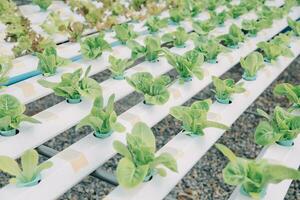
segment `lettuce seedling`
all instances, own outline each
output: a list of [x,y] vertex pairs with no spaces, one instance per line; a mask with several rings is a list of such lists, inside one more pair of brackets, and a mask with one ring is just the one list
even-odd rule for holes
[[6,94],[2,94],[4,95],[0,95],[0,134],[3,135],[7,136],[11,136],[16,134],[18,129],[21,122],[40,123],[39,121],[35,119],[24,114],[23,113],[25,112],[26,108],[18,99],[13,96]]
[[36,52],[36,54],[39,59],[38,66],[38,70],[40,70],[44,76],[51,76],[55,74],[58,67],[64,66],[70,63],[71,61],[67,59],[59,57],[57,54],[56,49],[53,47],[46,47],[46,49],[41,53]]
[[194,102],[190,107],[183,106],[179,106],[173,107],[170,109],[170,114],[177,119],[181,121],[182,121],[183,125],[184,133],[190,136],[202,136],[205,134],[204,131],[205,128],[210,128],[210,127],[222,129],[226,130],[230,128],[229,127],[223,124],[216,122],[208,120],[207,119],[209,108],[212,103],[213,102],[209,99],[206,100]]
[[61,76],[61,82],[57,83],[50,82],[43,79],[39,80],[38,79],[38,83],[47,88],[48,88],[52,89],[57,96],[60,96],[66,98],[67,102],[70,103],[78,103],[81,101],[81,97],[94,98],[100,95],[101,95],[102,91],[100,85],[95,80],[88,77],[88,73],[90,72],[91,67],[90,65],[83,76],[83,70],[79,69],[72,73],[66,73]]
[[78,21],[74,22],[69,22],[66,30],[69,36],[69,41],[72,42],[79,42],[82,36],[85,29],[85,25],[82,23]]
[[255,37],[257,34],[261,29],[261,27],[259,25],[257,20],[248,20],[246,19],[242,21],[242,29],[246,31],[247,31],[247,35],[251,37]]
[[193,21],[192,25],[193,29],[197,34],[202,35],[206,35],[216,27],[215,21],[210,19],[209,20],[201,21]]
[[105,41],[104,37],[104,33],[100,33],[96,36],[94,36],[86,38],[84,41],[80,43],[81,48],[80,50],[84,57],[84,58],[89,59],[95,59],[101,56],[104,50],[105,51],[110,51],[111,49],[111,47],[109,43]]
[[257,44],[257,46],[263,53],[264,59],[266,62],[270,62],[272,63],[276,61],[278,57],[282,55],[282,56],[291,57],[294,55],[292,51],[287,47],[283,45],[277,44],[271,41],[269,42],[265,42],[265,41]]
[[161,43],[159,38],[151,36],[149,36],[144,39],[145,46],[143,46],[137,42],[133,40],[131,40],[127,42],[127,46],[131,49],[132,53],[131,54],[132,59],[136,60],[144,56],[146,61],[153,62],[159,61],[158,60],[158,58],[162,50],[161,47]]
[[188,14],[188,16],[192,17],[196,17],[201,11],[205,9],[205,2],[201,1],[188,0],[184,0],[182,3],[184,4],[182,8],[183,9],[185,9],[187,14]]
[[171,81],[170,77],[168,76],[162,76],[154,78],[150,73],[146,72],[140,72],[133,74],[130,78],[126,77],[127,82],[138,92],[144,94],[145,104],[152,105],[161,105],[165,104],[168,100],[170,95],[167,86]]
[[130,4],[130,8],[131,6],[134,10],[138,11],[142,9],[140,8],[144,7],[142,6],[146,4],[146,0],[132,0]]
[[245,89],[243,86],[243,82],[236,84],[235,85],[235,81],[232,79],[227,79],[223,80],[215,76],[212,76],[213,84],[215,88],[213,91],[215,93],[215,97],[216,99],[219,103],[228,104],[231,102],[231,95],[235,93],[242,93],[246,90]]
[[61,19],[60,14],[60,12],[51,12],[47,17],[45,21],[40,25],[43,30],[47,33],[51,35],[56,34],[54,33],[59,33],[63,32],[67,29],[68,23],[68,21],[66,20]]
[[174,157],[170,154],[166,152],[162,153],[158,156],[155,155],[156,149],[155,137],[153,133],[149,127],[145,123],[139,122],[134,125],[131,134],[127,134],[126,140],[127,146],[119,141],[114,141],[113,146],[117,153],[118,153],[124,157],[119,161],[117,168],[117,178],[120,185],[125,188],[131,188],[135,187],[141,183],[144,182],[150,181],[154,175],[158,174],[164,177],[167,173],[165,169],[158,165],[162,165],[167,168],[174,172],[177,172],[177,163]]
[[245,5],[239,4],[241,5],[235,5],[231,6],[229,11],[228,12],[228,13],[231,17],[235,19],[248,12],[247,7],[243,6]]
[[106,106],[105,108],[104,106],[103,99],[102,95],[95,98],[92,109],[89,115],[82,119],[76,127],[76,131],[77,130],[85,126],[90,126],[94,131],[94,135],[99,138],[104,138],[109,137],[112,133],[114,131],[119,132],[123,132],[125,131],[125,127],[121,124],[117,122],[117,115],[115,111],[114,110],[114,103],[115,95],[111,95]]
[[298,21],[294,21],[290,18],[286,19],[288,20],[288,24],[291,28],[294,34],[299,37],[300,35],[300,22]]
[[228,17],[228,15],[226,11],[223,11],[219,13],[214,12],[216,11],[211,11],[210,13],[211,21],[215,22],[213,23],[219,25],[219,26],[223,26],[225,22],[225,21]]
[[287,83],[283,83],[281,84],[277,84],[274,89],[274,93],[275,95],[279,95],[286,96],[290,102],[294,104],[291,108],[290,110],[299,109],[300,109],[300,85],[296,85],[294,86],[291,84]]
[[179,83],[183,83],[191,80],[193,75],[200,80],[203,79],[204,75],[202,69],[200,68],[204,61],[204,56],[196,50],[192,50],[187,52],[183,55],[182,56],[171,52],[168,49],[164,48],[163,50],[165,54],[165,56],[168,61],[168,63],[174,67],[179,75]]
[[123,80],[124,78],[124,71],[130,66],[134,63],[134,60],[130,59],[120,59],[110,55],[109,58],[110,66],[108,68],[111,72],[112,73],[112,77],[117,80]]
[[157,16],[150,16],[147,20],[145,24],[145,25],[150,33],[155,33],[159,31],[159,30],[168,26],[168,20],[167,18],[161,19]]
[[260,122],[256,129],[254,138],[256,143],[264,146],[269,145],[276,143],[283,145],[289,144],[292,145],[292,141],[297,137],[300,132],[300,116],[296,116],[286,111],[282,108],[276,105],[273,115],[271,116],[266,113],[262,110],[258,109],[257,113],[266,119],[266,120]]
[[0,55],[0,90],[2,89],[4,84],[9,80],[9,76],[8,78],[7,75],[9,71],[12,67],[13,66],[12,62],[12,58],[9,56],[4,55]]
[[288,33],[281,33],[273,38],[272,41],[272,43],[279,45],[280,45],[284,48],[287,49],[285,48],[289,48],[291,41],[291,32],[286,32]]
[[217,149],[221,151],[230,161],[223,170],[223,178],[226,184],[237,186],[240,185],[242,193],[245,193],[255,199],[259,199],[262,198],[269,183],[278,183],[286,179],[300,180],[300,171],[280,165],[270,164],[267,160],[263,159],[256,159],[252,160],[238,157],[229,149],[225,146],[221,144],[216,144]]
[[169,9],[169,13],[170,19],[172,22],[177,24],[184,20],[185,18],[186,13],[185,13],[184,9],[176,8],[171,8],[173,9]]
[[241,29],[237,26],[237,25],[233,24],[230,26],[229,33],[227,34],[225,34],[218,37],[219,40],[226,46],[232,48],[237,48],[239,43],[244,41],[245,40],[245,36]]
[[244,70],[243,78],[248,81],[254,80],[256,79],[256,75],[259,70],[264,67],[264,61],[263,56],[261,53],[254,51],[256,52],[253,52],[246,57],[240,59],[240,62],[241,66]]
[[184,28],[180,27],[179,27],[173,32],[164,34],[162,37],[162,41],[167,43],[171,42],[173,46],[178,47],[184,47],[186,42],[189,38],[189,34],[186,32]]
[[39,6],[41,10],[46,11],[48,7],[52,4],[52,0],[32,0],[32,3],[38,5]]
[[133,29],[133,25],[129,25],[128,23],[122,23],[124,24],[119,24],[114,26],[113,29],[114,30],[116,34],[115,36],[122,44],[126,44],[127,41],[135,39],[138,35]]
[[194,43],[195,49],[204,55],[205,59],[206,62],[211,63],[213,64],[217,62],[217,57],[221,52],[225,52],[226,50],[226,48],[222,45],[217,40],[213,38],[209,38],[201,36],[199,36],[196,34],[191,34],[191,37]]
[[21,168],[18,163],[18,162],[11,158],[7,156],[0,156],[0,170],[14,177],[9,180],[10,184],[15,184],[20,187],[26,187],[33,186],[37,184],[41,181],[41,172],[52,167],[53,163],[50,161],[45,162],[41,164],[38,164],[39,156],[37,152],[33,149],[32,149],[25,151],[23,155],[21,157]]

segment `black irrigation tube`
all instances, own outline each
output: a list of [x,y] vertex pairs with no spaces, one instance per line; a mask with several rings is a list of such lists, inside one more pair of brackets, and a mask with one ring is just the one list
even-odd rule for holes
[[[114,186],[118,186],[119,185],[117,180],[115,176],[114,175],[110,173],[105,170],[104,170],[100,167],[92,173],[90,175],[101,180],[106,182]],[[56,150],[47,146],[43,145],[42,145],[38,147],[37,148],[38,153],[48,158],[50,158],[54,156],[60,152]]]

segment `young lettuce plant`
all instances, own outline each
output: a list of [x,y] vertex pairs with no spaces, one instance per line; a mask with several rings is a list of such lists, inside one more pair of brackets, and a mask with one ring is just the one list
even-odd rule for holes
[[291,84],[287,83],[283,83],[281,84],[277,84],[274,89],[274,91],[273,91],[275,95],[279,95],[286,96],[291,103],[293,103],[292,108],[291,106],[290,111],[294,110],[295,109],[300,109],[300,85],[296,85],[294,86]]
[[287,48],[290,48],[291,38],[291,32],[286,32],[288,33],[281,33],[273,38],[272,41],[272,43],[279,45],[281,45],[283,49],[284,47],[285,51]]
[[45,21],[40,25],[43,30],[50,35],[52,35],[56,33],[64,32],[66,29],[69,21],[61,19],[59,10],[58,12],[51,12],[47,17]]
[[240,4],[241,5],[235,5],[231,6],[229,11],[228,12],[228,13],[231,17],[235,19],[239,18],[239,17],[249,11],[247,9],[244,5]]
[[90,72],[91,67],[90,65],[83,76],[83,70],[79,69],[72,73],[66,73],[61,76],[61,82],[57,83],[50,82],[43,79],[39,80],[38,79],[38,83],[47,88],[48,88],[52,89],[57,96],[60,96],[66,98],[67,102],[71,104],[81,103],[81,97],[85,97],[94,99],[94,98],[98,96],[102,93],[100,85],[94,80],[88,77],[88,73]]
[[167,86],[171,81],[170,77],[168,76],[162,76],[155,78],[149,73],[147,72],[140,72],[133,74],[130,78],[126,77],[127,82],[138,92],[144,94],[144,99],[145,99],[144,103],[148,105],[161,105],[165,104],[168,100],[170,95]]
[[46,47],[46,49],[41,53],[36,52],[36,54],[39,59],[38,66],[38,70],[40,70],[44,76],[51,76],[55,74],[58,67],[64,66],[70,63],[71,61],[67,59],[59,57],[57,54],[56,49],[53,47]]
[[32,0],[32,3],[38,5],[42,11],[46,11],[48,7],[52,4],[52,0]]
[[225,21],[228,17],[228,15],[226,11],[223,11],[219,13],[214,12],[216,11],[211,11],[210,14],[210,16],[213,22],[218,25],[220,26],[224,26]]
[[173,107],[170,109],[170,114],[177,119],[181,121],[182,121],[183,125],[182,127],[184,131],[184,133],[190,136],[201,136],[205,135],[203,130],[210,127],[222,129],[226,130],[230,128],[229,127],[223,124],[216,122],[208,120],[207,121],[207,116],[209,109],[209,108],[212,103],[213,102],[209,99],[206,100],[194,102],[190,107],[183,106],[179,106]]
[[111,47],[109,43],[105,41],[104,37],[104,33],[99,33],[99,35],[86,38],[81,44],[80,43],[81,49],[80,50],[84,57],[84,58],[89,59],[95,59],[101,56],[104,50],[105,51],[110,51],[111,49]]
[[94,131],[94,136],[98,138],[105,138],[109,137],[112,133],[114,131],[119,132],[123,132],[125,131],[125,127],[121,124],[117,122],[117,115],[115,111],[114,110],[114,103],[115,95],[111,95],[105,108],[104,106],[103,97],[101,96],[97,96],[94,101],[92,109],[89,115],[82,119],[76,127],[76,131],[77,130],[85,126],[90,126]]
[[42,178],[41,176],[41,172],[52,167],[53,163],[50,161],[45,162],[41,164],[38,164],[39,156],[37,152],[33,149],[32,149],[25,151],[23,155],[21,157],[21,168],[18,163],[18,162],[11,158],[7,156],[0,156],[0,171],[2,171],[14,177],[9,180],[10,184],[15,184],[19,187],[28,187],[36,185],[40,182]]
[[82,23],[78,21],[72,22],[74,21],[70,21],[68,24],[67,28],[66,30],[69,36],[69,41],[72,42],[79,42],[82,36],[85,29],[85,25]]
[[198,34],[191,34],[192,39],[194,43],[195,49],[204,55],[206,63],[207,62],[213,64],[217,63],[217,57],[221,52],[225,52],[226,50],[226,48],[222,45],[217,40],[213,38],[209,38],[197,35]]
[[110,66],[107,68],[111,71],[113,79],[118,80],[123,80],[124,78],[124,71],[130,66],[134,63],[134,60],[130,59],[123,59],[117,58],[113,56],[110,55],[109,58]]
[[169,64],[171,65],[175,68],[179,75],[179,81],[182,85],[185,82],[191,81],[193,75],[200,80],[203,79],[204,74],[203,73],[202,69],[200,68],[204,61],[204,56],[196,50],[192,50],[187,52],[183,55],[182,56],[171,52],[167,49],[165,48],[163,49],[166,59],[167,59]]
[[211,19],[203,21],[193,21],[192,25],[193,29],[197,34],[202,35],[206,35],[216,27],[215,21]]
[[161,29],[167,27],[168,23],[168,19],[167,18],[161,19],[157,16],[150,16],[147,20],[145,24],[145,25],[150,33],[155,33],[159,31]]
[[259,25],[257,20],[248,20],[246,19],[242,21],[242,30],[245,30],[246,31],[248,36],[251,37],[256,37],[257,33],[261,30],[261,27]]
[[236,25],[234,24],[230,26],[229,33],[227,34],[222,35],[217,38],[226,46],[232,48],[238,48],[239,43],[244,41],[245,40],[245,36],[241,29]]
[[3,85],[9,80],[9,76],[8,78],[7,75],[9,71],[12,67],[13,66],[12,62],[12,58],[9,56],[4,55],[0,55],[0,90],[4,87]]
[[144,46],[133,40],[131,40],[127,42],[127,46],[131,49],[132,53],[131,54],[132,59],[136,60],[144,56],[146,61],[153,62],[157,62],[158,60],[158,58],[162,50],[161,45],[160,39],[156,37],[150,36],[149,36],[144,39],[145,46]]
[[229,149],[225,146],[221,144],[216,144],[217,149],[221,151],[230,161],[223,170],[223,178],[225,182],[230,185],[237,186],[241,186],[241,193],[245,195],[255,199],[262,199],[266,192],[266,188],[269,183],[278,183],[286,179],[300,180],[300,171],[280,165],[270,164],[267,160],[263,159],[254,159],[254,160],[238,157]]
[[234,83],[236,82],[232,79],[227,79],[223,80],[215,76],[212,77],[214,88],[215,86],[215,90],[212,91],[215,93],[215,97],[218,102],[224,104],[230,104],[231,100],[231,95],[235,93],[242,93],[246,90],[243,88],[243,84],[242,82],[237,84]]
[[169,14],[171,22],[172,22],[176,24],[178,24],[185,19],[185,16],[186,14],[183,9],[177,8],[173,8],[169,10]]
[[133,25],[129,25],[128,23],[122,23],[124,24],[119,24],[114,26],[113,29],[114,30],[116,35],[115,36],[122,44],[126,44],[127,41],[135,39],[138,35],[133,29]]
[[162,37],[162,41],[165,42],[171,42],[173,46],[180,48],[185,46],[186,41],[189,39],[189,35],[188,34],[183,27],[179,27],[173,32],[164,34]]
[[263,53],[264,58],[265,62],[273,63],[274,62],[278,59],[278,57],[282,55],[287,57],[291,57],[293,56],[293,52],[287,47],[286,47],[283,45],[277,44],[271,41],[269,42],[265,42],[265,41],[257,44],[257,46]]
[[166,152],[162,153],[158,156],[155,155],[156,149],[155,141],[155,137],[153,133],[149,127],[145,123],[139,122],[134,125],[131,134],[127,134],[126,140],[127,146],[119,141],[114,141],[113,146],[117,153],[118,153],[124,157],[119,161],[117,168],[117,178],[120,185],[125,188],[131,188],[135,187],[141,183],[150,181],[152,177],[158,174],[163,177],[167,175],[167,173],[164,168],[158,166],[162,165],[167,168],[174,172],[177,172],[177,163],[174,157],[170,154]]
[[18,132],[17,128],[18,129],[21,122],[40,123],[39,121],[35,119],[24,114],[26,107],[23,105],[21,103],[18,99],[13,96],[6,94],[2,94],[4,95],[0,95],[0,135],[5,136],[12,136],[17,134]]
[[295,21],[290,18],[288,18],[288,24],[291,28],[294,34],[299,37],[300,35],[300,23],[299,21]]
[[276,143],[283,146],[293,146],[293,140],[297,137],[300,132],[300,116],[296,116],[286,111],[280,106],[275,107],[273,116],[269,115],[262,110],[258,109],[257,113],[266,119],[266,120],[260,122],[256,129],[254,138],[256,143],[264,146],[269,145]]
[[258,71],[262,68],[264,67],[264,62],[263,55],[260,53],[256,51],[254,52],[253,52],[249,55],[247,57],[241,58],[240,62],[241,66],[244,70],[244,72],[242,76],[244,80],[251,81],[256,80],[256,76]]

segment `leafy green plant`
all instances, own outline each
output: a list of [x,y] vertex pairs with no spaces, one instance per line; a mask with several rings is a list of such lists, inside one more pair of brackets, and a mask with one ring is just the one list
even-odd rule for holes
[[206,35],[215,28],[216,24],[215,25],[214,20],[208,19],[210,20],[200,21],[193,21],[192,25],[193,29],[197,34],[202,35]]
[[254,19],[248,20],[246,19],[242,21],[242,29],[248,32],[248,34],[247,32],[248,36],[253,37],[255,37],[260,30],[261,30],[257,20],[252,20]]
[[243,82],[236,84],[235,85],[235,81],[232,79],[227,79],[223,80],[215,76],[212,77],[214,88],[215,86],[215,90],[213,90],[213,91],[218,102],[226,104],[229,104],[231,100],[231,95],[235,93],[242,93],[246,90],[243,87]]
[[156,149],[155,141],[155,137],[150,129],[145,123],[139,122],[134,125],[131,134],[127,134],[126,141],[127,145],[124,144],[118,141],[114,141],[113,146],[116,151],[124,157],[119,161],[117,168],[117,177],[119,184],[123,187],[128,188],[132,188],[138,185],[144,181],[145,182],[150,181],[153,176],[157,174],[161,176],[166,176],[166,172],[164,168],[157,166],[162,165],[167,168],[174,172],[177,172],[177,163],[174,157],[170,154],[166,152],[162,153],[158,156],[155,155]]
[[69,64],[71,61],[67,59],[59,57],[57,54],[56,49],[53,47],[48,47],[42,52],[44,53],[39,53],[37,52],[36,54],[39,59],[38,66],[38,70],[40,70],[44,76],[51,76],[55,74],[58,67],[60,67]]
[[130,5],[134,10],[139,11],[146,2],[146,0],[132,0],[130,4]]
[[124,79],[124,71],[130,66],[134,63],[134,60],[130,59],[120,59],[110,55],[109,58],[110,66],[108,68],[112,73],[113,78],[117,80],[121,80]]
[[291,41],[291,36],[290,32],[286,32],[288,33],[281,33],[273,38],[272,41],[272,43],[279,45],[281,45],[283,49],[289,48]]
[[2,94],[4,95],[0,95],[0,134],[9,136],[11,136],[7,134],[15,135],[16,134],[20,124],[22,122],[39,123],[39,121],[35,119],[24,114],[26,108],[21,103],[18,99],[13,96],[6,94]]
[[296,85],[294,86],[291,84],[287,83],[283,83],[281,84],[277,84],[274,89],[274,93],[275,95],[279,95],[286,96],[289,100],[290,102],[294,104],[291,108],[291,110],[298,108],[300,108],[300,85]]
[[236,48],[241,41],[242,43],[245,39],[245,36],[241,29],[237,26],[237,25],[233,24],[230,26],[229,33],[227,34],[225,34],[218,37],[219,40],[226,46],[232,48]]
[[78,103],[81,101],[81,97],[83,97],[94,98],[98,96],[102,93],[100,85],[94,80],[88,77],[88,73],[90,72],[91,67],[90,65],[83,76],[83,71],[81,68],[72,73],[66,73],[61,76],[61,82],[57,83],[50,82],[43,79],[39,80],[38,79],[38,83],[47,88],[48,88],[52,89],[57,96],[60,96],[66,98],[69,103]]
[[296,21],[294,21],[290,18],[286,19],[288,20],[288,24],[291,28],[293,32],[296,36],[300,36],[300,22]]
[[214,12],[216,11],[211,11],[210,14],[210,16],[212,20],[214,23],[220,25],[218,26],[223,26],[225,22],[225,21],[228,17],[228,15],[226,11],[223,11],[219,13]]
[[179,82],[182,83],[189,81],[192,79],[192,75],[197,76],[195,77],[202,80],[204,75],[202,69],[199,67],[203,64],[204,60],[204,56],[196,50],[192,50],[187,52],[183,55],[182,56],[171,52],[168,49],[164,48],[163,50],[165,54],[166,59],[167,59],[169,64],[173,66],[175,68],[179,75]]
[[131,57],[135,60],[144,56],[145,56],[145,59],[150,62],[154,62],[158,61],[158,58],[162,50],[161,47],[161,43],[159,38],[151,36],[149,36],[144,39],[145,46],[144,46],[133,40],[131,40],[127,42],[127,46],[131,49],[132,53]]
[[269,145],[276,143],[281,144],[287,143],[288,141],[290,142],[295,139],[300,132],[300,116],[296,116],[286,111],[282,108],[278,106],[276,106],[274,110],[274,112],[273,116],[271,116],[266,113],[262,110],[258,109],[257,113],[266,119],[266,120],[261,121],[257,127],[255,133],[255,141],[256,143],[264,146]]
[[21,168],[18,163],[18,162],[11,158],[7,156],[0,156],[0,170],[14,177],[8,181],[12,184],[16,184],[17,186],[26,187],[36,185],[41,179],[41,175],[40,173],[45,170],[52,167],[53,163],[50,161],[45,162],[39,165],[38,162],[39,155],[38,154],[34,149],[32,149],[25,151],[25,152],[21,157]]
[[167,27],[168,23],[168,19],[167,18],[161,19],[157,16],[150,16],[147,20],[145,24],[145,25],[150,33],[155,33],[159,31],[161,29]]
[[56,11],[58,12],[51,12],[47,17],[45,21],[40,25],[43,30],[47,33],[51,35],[57,33],[64,32],[66,29],[68,25],[68,21],[61,19],[60,14],[60,12]]
[[102,55],[103,51],[110,51],[111,49],[111,47],[109,43],[105,41],[104,37],[104,33],[99,33],[99,35],[86,38],[83,42],[80,43],[81,48],[80,50],[84,57],[88,59],[95,59]]
[[212,64],[217,62],[217,56],[222,52],[226,52],[226,48],[222,45],[219,42],[219,41],[213,38],[203,37],[204,36],[199,36],[196,34],[192,34],[191,36],[194,43],[195,49],[204,55],[205,59],[205,61]]
[[276,61],[278,57],[282,55],[284,56],[291,57],[294,55],[292,51],[287,47],[283,46],[285,45],[281,45],[271,42],[273,41],[267,42],[264,41],[257,44],[257,47],[263,52],[264,60],[267,62],[271,62],[271,63]]
[[249,81],[254,80],[256,79],[256,75],[259,70],[264,67],[264,60],[262,54],[256,51],[254,52],[253,52],[246,57],[240,59],[240,62],[241,66],[244,70],[243,78]]
[[177,24],[184,20],[185,18],[186,13],[184,12],[185,11],[179,8],[173,8],[169,10],[169,13],[170,19],[172,22]]
[[189,39],[189,35],[188,34],[183,27],[179,27],[173,32],[164,34],[162,37],[162,41],[165,42],[171,42],[173,46],[178,47],[183,47],[188,39]]
[[105,138],[111,135],[113,131],[121,132],[125,132],[125,127],[121,124],[117,122],[117,115],[115,111],[114,110],[114,103],[115,95],[111,95],[106,106],[107,107],[104,107],[103,98],[102,96],[97,96],[94,101],[93,106],[89,115],[82,119],[76,127],[76,131],[77,130],[85,126],[90,126],[94,131],[94,135],[97,137],[101,138]]
[[76,42],[80,41],[80,40],[85,29],[85,25],[82,23],[78,21],[72,22],[73,21],[69,22],[66,30],[69,36],[69,41],[72,42]]
[[115,31],[116,35],[115,37],[120,41],[121,41],[122,44],[126,44],[127,41],[135,39],[138,35],[133,29],[133,25],[129,25],[128,23],[122,23],[124,24],[119,24],[114,26],[113,29]]
[[247,9],[244,5],[240,4],[242,5],[235,5],[231,6],[229,11],[228,12],[228,13],[231,17],[235,19],[239,17],[249,11]]
[[170,95],[168,89],[167,91],[167,86],[171,81],[170,77],[168,76],[162,76],[155,78],[149,73],[147,72],[140,72],[133,74],[130,78],[126,77],[127,82],[138,92],[144,94],[145,102],[146,104],[151,105],[161,105],[167,102],[169,98]]
[[209,99],[206,100],[194,102],[190,107],[183,106],[179,106],[173,107],[170,109],[170,114],[177,119],[181,121],[182,121],[183,125],[184,133],[191,136],[200,136],[204,135],[204,131],[203,130],[210,127],[222,129],[226,130],[230,128],[229,127],[223,124],[217,122],[211,121],[207,119],[207,115],[209,110],[209,108],[212,103],[213,102]]
[[13,66],[12,63],[12,58],[9,56],[4,55],[0,55],[0,89],[3,88],[3,84],[4,84],[9,80],[9,76],[8,78],[7,75],[9,71],[12,67]]
[[52,4],[52,0],[32,0],[33,4],[35,4],[39,6],[41,10],[45,10],[43,11],[47,10],[48,7]]
[[263,197],[263,194],[266,188],[269,183],[278,183],[286,179],[291,179],[300,180],[300,172],[294,169],[290,168],[280,165],[271,164],[266,160],[262,159],[256,160],[258,159],[252,160],[238,157],[229,149],[225,146],[221,144],[216,144],[217,149],[221,151],[230,161],[223,170],[223,178],[226,184],[237,186],[240,185],[243,192],[255,199],[259,199]]

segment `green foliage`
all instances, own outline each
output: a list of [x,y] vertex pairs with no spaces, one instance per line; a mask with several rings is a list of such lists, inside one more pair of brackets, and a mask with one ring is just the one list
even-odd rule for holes
[[109,58],[110,66],[107,68],[111,71],[113,78],[118,79],[123,79],[124,77],[124,71],[130,66],[134,63],[134,60],[128,59],[123,59],[117,58],[113,56],[110,55]]
[[276,95],[280,95],[284,96],[288,98],[290,102],[294,104],[293,108],[300,108],[300,85],[296,85],[294,86],[291,84],[287,83],[283,83],[281,84],[277,84],[274,89],[274,94]]
[[247,57],[241,58],[240,62],[241,66],[244,70],[244,73],[246,77],[255,77],[257,73],[260,69],[264,67],[264,62],[262,54],[256,51],[248,55]]
[[186,32],[184,28],[180,27],[179,27],[173,32],[164,34],[162,37],[162,41],[165,42],[171,42],[173,46],[180,47],[184,45],[189,38],[189,36],[187,32]]
[[133,29],[133,25],[129,25],[128,23],[122,23],[124,24],[119,24],[114,26],[113,29],[115,31],[116,35],[115,37],[120,41],[121,41],[122,44],[126,44],[127,41],[135,39],[138,35]]
[[5,84],[9,79],[9,77],[7,77],[7,75],[9,71],[12,67],[13,66],[12,63],[12,58],[9,56],[4,55],[0,55],[0,90],[2,87],[1,85]]
[[300,22],[298,21],[294,21],[290,18],[288,18],[288,24],[291,28],[294,34],[299,37],[300,35]]
[[233,5],[228,7],[230,7],[230,11],[229,9],[228,13],[231,17],[235,19],[248,12],[247,7],[246,7],[242,4],[238,4],[240,5]]
[[105,134],[108,133],[112,131],[120,132],[124,132],[125,131],[125,127],[121,124],[117,122],[117,115],[115,111],[114,110],[114,103],[115,95],[111,95],[106,106],[107,107],[104,107],[103,98],[102,96],[97,96],[94,101],[92,109],[89,115],[82,119],[76,127],[76,131],[77,130],[84,126],[89,126],[97,133]]
[[43,30],[47,33],[51,35],[56,33],[60,33],[65,31],[68,25],[68,21],[66,20],[61,19],[59,11],[55,12],[51,12],[47,17],[45,21],[40,25]]
[[214,12],[216,11],[211,11],[210,13],[211,21],[215,23],[216,24],[220,25],[224,25],[225,21],[228,17],[228,15],[226,11],[223,11],[219,13]]
[[153,105],[161,105],[167,102],[169,98],[170,95],[168,90],[166,86],[171,82],[171,80],[169,76],[162,76],[155,78],[149,73],[147,72],[140,72],[133,74],[130,78],[126,77],[127,82],[138,92],[144,94],[145,102],[146,104]]
[[69,64],[71,61],[67,59],[62,58],[58,56],[55,48],[53,47],[48,47],[42,52],[44,53],[39,53],[37,52],[36,54],[39,59],[38,66],[38,70],[40,70],[44,76],[51,76],[55,74],[58,67],[60,67]]
[[264,146],[274,144],[275,142],[282,141],[291,140],[295,139],[300,132],[300,117],[298,116],[293,115],[282,108],[277,106],[278,107],[275,107],[273,116],[269,116],[268,114],[263,111],[259,109],[257,110],[258,114],[259,114],[267,120],[265,120],[260,122],[256,129],[255,134],[255,141],[256,143]]
[[18,128],[21,122],[39,123],[39,121],[24,114],[26,108],[21,103],[18,99],[13,96],[6,94],[2,94],[4,95],[0,95],[0,131],[7,131],[11,130],[16,129]]
[[271,164],[266,160],[253,160],[236,157],[234,153],[229,149],[225,146],[221,144],[216,144],[217,149],[219,149],[230,161],[223,170],[223,178],[226,184],[237,186],[240,185],[253,199],[260,199],[260,193],[266,188],[269,183],[278,183],[286,179],[300,180],[300,171],[280,165]]
[[38,83],[47,88],[48,88],[52,89],[57,96],[60,96],[70,100],[80,99],[82,97],[94,98],[98,96],[102,93],[100,85],[94,80],[88,77],[88,74],[91,68],[91,66],[90,65],[83,76],[83,70],[79,69],[72,73],[66,73],[61,76],[61,82],[57,83],[53,83],[45,80],[44,79],[38,80]]
[[181,121],[182,121],[183,125],[184,133],[189,135],[200,136],[204,135],[204,131],[203,130],[210,127],[222,129],[226,130],[230,128],[229,127],[223,124],[217,122],[211,121],[207,119],[207,114],[209,110],[209,108],[212,103],[210,99],[206,99],[208,100],[198,101],[193,103],[190,107],[182,106],[178,106],[171,108],[170,113],[172,116]]
[[229,33],[227,34],[225,34],[218,37],[219,40],[224,43],[225,46],[229,47],[233,47],[238,45],[239,43],[244,41],[245,40],[245,36],[241,29],[237,26],[237,25],[233,24],[230,26]]
[[145,123],[139,122],[134,125],[131,134],[127,134],[126,140],[127,142],[127,146],[119,141],[114,141],[113,146],[116,151],[124,157],[119,161],[117,168],[117,177],[119,184],[123,187],[127,188],[131,188],[135,187],[144,181],[147,181],[147,176],[152,176],[157,173],[161,176],[166,176],[166,172],[164,168],[158,166],[162,165],[167,168],[174,172],[177,172],[177,163],[175,159],[171,154],[167,153],[162,153],[158,156],[155,155],[156,148],[155,141],[155,137],[150,129]]
[[165,56],[168,61],[168,63],[174,67],[178,73],[180,77],[179,78],[180,83],[184,83],[186,81],[190,80],[193,75],[197,78],[202,80],[204,75],[202,69],[199,67],[203,64],[204,60],[204,56],[196,50],[192,50],[187,52],[183,55],[182,56],[171,52],[168,49],[164,48],[163,50],[165,54]]
[[127,46],[131,49],[132,53],[131,54],[132,59],[136,60],[144,56],[147,61],[153,62],[157,61],[160,54],[162,50],[161,47],[161,43],[159,38],[151,36],[149,36],[144,39],[145,46],[144,46],[133,40],[131,40],[127,42]]
[[52,4],[52,0],[32,0],[32,3],[38,5],[39,6],[41,10],[47,10],[48,7]]
[[186,14],[183,9],[177,8],[173,8],[169,10],[169,12],[170,20],[175,23],[179,23],[185,19],[185,16]]
[[236,84],[235,85],[235,81],[232,79],[228,79],[222,80],[219,78],[215,76],[212,77],[214,88],[215,86],[215,90],[212,91],[215,93],[217,100],[227,100],[229,101],[232,94],[237,93],[242,93],[246,90],[243,87],[243,82]]
[[80,50],[84,57],[84,58],[91,59],[95,59],[102,55],[103,51],[110,51],[111,49],[111,47],[109,43],[105,41],[104,37],[104,33],[99,33],[99,35],[86,38],[83,42],[80,43],[81,48]]
[[202,35],[206,35],[216,27],[216,22],[215,24],[214,20],[208,19],[210,20],[200,21],[193,21],[192,25],[193,29],[197,34]]
[[151,33],[155,33],[159,31],[159,30],[168,26],[168,20],[167,18],[161,19],[157,16],[150,16],[147,20],[145,24],[145,26],[149,29],[147,30]]
[[83,23],[75,21],[76,22],[71,22],[73,21],[69,22],[66,30],[69,36],[70,43],[71,42],[79,42],[85,29],[85,25]]
[[34,149],[30,149],[30,150],[25,151],[21,158],[21,168],[19,165],[15,160],[7,156],[0,156],[0,170],[14,177],[10,179],[10,183],[20,185],[32,182],[33,181],[38,177],[39,177],[41,172],[51,167],[52,167],[53,163],[50,161],[45,162],[39,165],[38,163],[38,159],[39,155],[38,154]]

